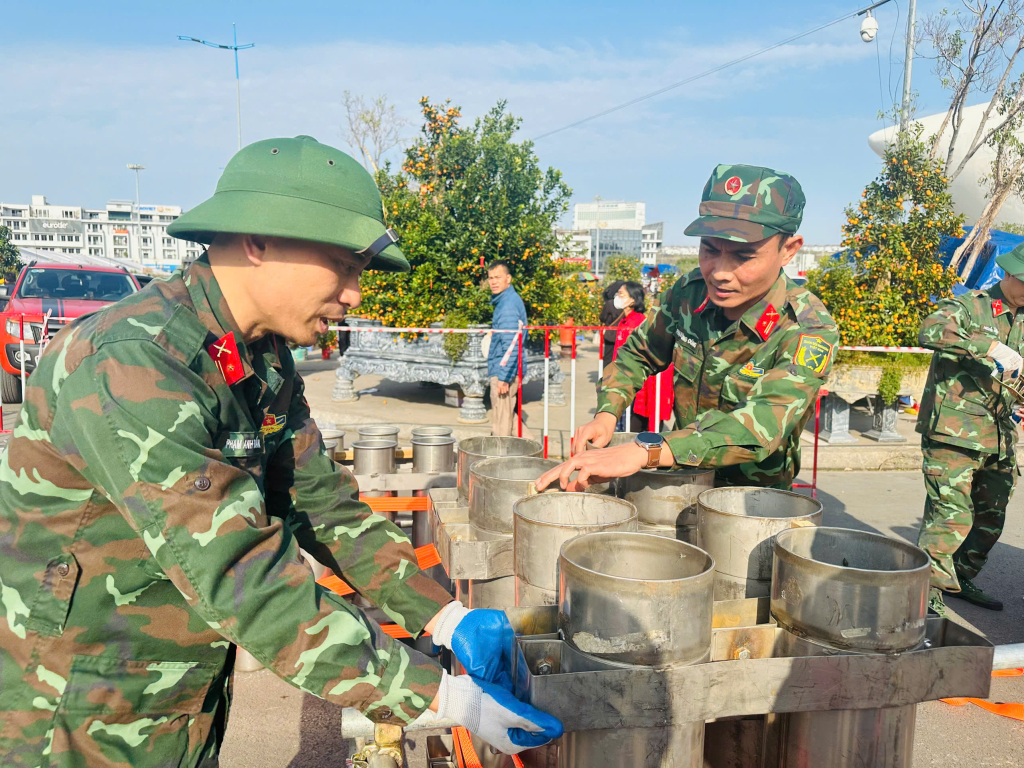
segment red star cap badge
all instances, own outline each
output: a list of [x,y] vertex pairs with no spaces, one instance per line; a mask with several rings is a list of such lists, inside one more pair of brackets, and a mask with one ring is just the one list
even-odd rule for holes
[[1003,305],[1002,300],[998,299],[992,301],[992,310],[993,318],[1003,313]]
[[780,317],[773,305],[769,304],[756,323],[755,330],[764,342],[769,336],[776,326]]
[[228,333],[210,345],[207,350],[213,360],[217,365],[226,382],[230,386],[243,378],[242,364],[235,339],[232,333]]
[[731,195],[737,194],[742,189],[742,180],[737,176],[733,176],[725,182],[724,188],[726,192]]

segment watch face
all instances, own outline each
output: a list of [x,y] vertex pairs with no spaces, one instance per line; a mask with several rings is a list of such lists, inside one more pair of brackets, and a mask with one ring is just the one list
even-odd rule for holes
[[663,437],[659,434],[651,432],[642,432],[637,435],[636,441],[646,446],[656,446],[663,443]]

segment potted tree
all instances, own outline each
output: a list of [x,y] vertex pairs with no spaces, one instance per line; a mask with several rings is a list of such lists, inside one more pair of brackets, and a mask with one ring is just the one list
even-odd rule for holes
[[[943,236],[961,237],[963,216],[955,214],[941,160],[931,158],[917,131],[904,133],[885,153],[883,171],[863,190],[860,203],[847,207],[842,250],[807,273],[808,288],[820,297],[838,324],[841,346],[915,347],[922,319],[934,310],[934,300],[950,296],[959,278],[955,271],[939,261],[939,246]],[[867,435],[881,441],[903,440],[895,432],[897,396],[922,390],[930,357],[924,354],[841,352],[837,355],[827,387],[830,394],[826,401],[823,436],[834,443],[852,440],[846,431],[849,403],[863,396],[872,396],[876,428]]]

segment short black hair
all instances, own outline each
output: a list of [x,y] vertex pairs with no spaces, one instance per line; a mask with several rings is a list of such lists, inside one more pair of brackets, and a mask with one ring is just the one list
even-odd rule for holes
[[642,313],[646,311],[645,304],[645,293],[642,285],[638,282],[630,281],[623,284],[633,302],[632,310]]
[[499,259],[493,261],[488,264],[487,269],[488,273],[494,269],[498,267],[504,267],[507,273],[511,275],[512,273],[510,265],[507,261]]
[[778,248],[780,252],[792,235],[791,233],[780,232],[778,236],[779,236],[778,244]]

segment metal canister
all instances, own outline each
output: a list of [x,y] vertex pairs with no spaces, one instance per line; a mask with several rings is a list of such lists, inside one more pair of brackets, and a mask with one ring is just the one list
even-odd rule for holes
[[[774,619],[787,631],[781,636],[780,650],[791,655],[826,655],[844,653],[899,653],[920,646],[925,640],[930,561],[926,553],[915,546],[877,534],[840,528],[810,527],[785,530],[775,536],[771,608]],[[911,768],[916,705],[881,709],[795,713],[787,715],[780,750],[780,767],[791,768],[812,765],[847,768],[869,765],[884,765],[888,768]]]
[[344,440],[346,432],[343,430],[332,428],[326,428],[320,430],[325,449],[330,457],[334,459],[339,451],[344,451]]
[[511,534],[513,529],[513,505],[522,498],[536,494],[535,482],[542,474],[559,465],[558,461],[527,456],[504,456],[477,460],[469,470],[469,522],[476,527],[492,533]]
[[[353,472],[357,475],[391,474],[395,472],[396,466],[396,455],[397,441],[385,439],[364,439],[353,443]],[[385,496],[387,491],[371,491],[364,494],[368,496]]]
[[780,532],[794,527],[817,526],[821,524],[823,507],[819,501],[797,493],[775,489],[751,487],[724,487],[703,491],[698,497],[698,517],[699,545],[714,558],[716,565],[715,600],[726,600],[763,597],[770,595],[773,563],[773,537]]
[[425,437],[452,437],[454,428],[441,426],[427,426],[425,427],[417,427],[411,430],[411,434],[412,438]]
[[[622,532],[587,533],[563,544],[559,559],[559,624],[564,638],[583,653],[616,663],[654,665],[700,663],[709,660],[711,647],[714,576],[714,561],[706,552],[684,542],[649,534]],[[662,727],[568,733],[559,744],[560,768],[590,768],[594,766],[628,766],[632,768],[701,768],[703,764],[704,722],[691,722]]]
[[391,425],[367,425],[358,427],[357,432],[361,440],[372,439],[393,439],[397,443],[400,430],[399,427]]
[[458,444],[457,467],[457,480],[460,498],[468,501],[469,493],[469,468],[477,461],[487,458],[503,456],[542,456],[543,448],[538,442],[524,438],[501,436],[482,436],[463,439]]
[[640,526],[651,533],[692,543],[697,543],[697,498],[700,493],[713,487],[714,471],[695,469],[682,470],[644,470],[617,480],[617,495],[637,506]]
[[450,436],[418,436],[414,435],[411,441],[412,449],[412,471],[417,473],[448,472],[455,471],[455,439]]
[[605,530],[616,531],[636,531],[636,508],[628,502],[616,498],[585,493],[544,493],[520,499],[514,505],[514,571],[516,579],[516,606],[553,605],[558,602],[558,587],[557,564],[562,544],[578,535]]

